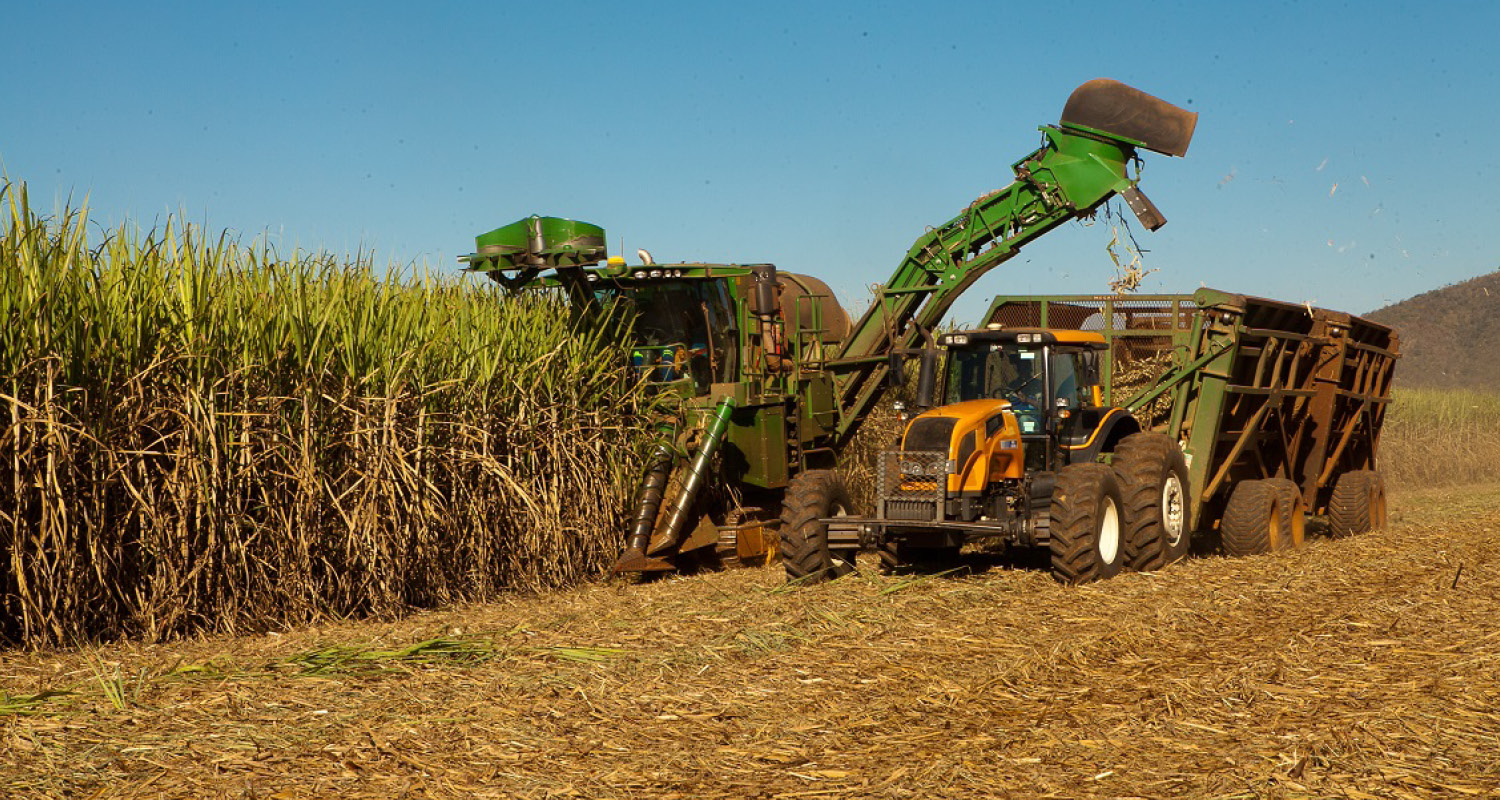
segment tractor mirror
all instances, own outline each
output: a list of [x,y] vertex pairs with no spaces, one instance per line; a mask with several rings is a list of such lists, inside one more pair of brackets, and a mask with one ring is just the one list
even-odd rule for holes
[[888,382],[888,387],[893,390],[901,388],[904,383],[904,365],[905,361],[904,356],[901,352],[893,351],[889,355],[888,374],[887,378]]

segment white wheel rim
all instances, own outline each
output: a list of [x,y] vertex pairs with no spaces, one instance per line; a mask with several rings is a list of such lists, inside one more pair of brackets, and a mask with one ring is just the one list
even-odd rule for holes
[[1101,559],[1106,564],[1113,564],[1118,556],[1120,541],[1120,530],[1118,510],[1113,498],[1104,498],[1098,536],[1098,548]]
[[1185,523],[1185,507],[1183,487],[1176,473],[1169,473],[1163,485],[1161,501],[1161,518],[1168,545],[1174,548],[1179,545],[1184,535]]

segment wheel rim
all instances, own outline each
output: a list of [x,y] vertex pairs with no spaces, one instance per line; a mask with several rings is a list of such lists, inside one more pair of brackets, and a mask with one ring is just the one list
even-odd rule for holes
[[1113,564],[1118,556],[1120,548],[1120,529],[1118,509],[1113,499],[1107,497],[1103,499],[1102,510],[1097,538],[1099,553],[1102,561],[1106,564]]
[[1268,534],[1267,539],[1269,550],[1273,552],[1281,550],[1283,546],[1279,502],[1275,502],[1271,504],[1267,530]]
[[1372,496],[1370,505],[1371,511],[1371,530],[1377,530],[1383,528],[1387,520],[1386,498],[1383,489],[1379,485],[1372,487]]
[[1299,500],[1294,502],[1291,514],[1290,546],[1295,549],[1303,547],[1305,540],[1305,508]]
[[1176,548],[1182,541],[1185,525],[1185,499],[1181,482],[1175,473],[1169,473],[1163,485],[1161,501],[1161,520],[1167,543],[1170,548]]

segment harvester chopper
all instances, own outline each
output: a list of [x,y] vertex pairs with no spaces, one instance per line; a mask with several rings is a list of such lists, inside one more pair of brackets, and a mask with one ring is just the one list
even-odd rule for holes
[[614,298],[632,304],[637,312],[632,364],[660,396],[675,398],[675,408],[656,423],[660,435],[642,479],[633,520],[614,572],[653,572],[677,569],[702,559],[763,564],[779,551],[790,564],[808,561],[807,541],[778,535],[781,529],[797,529],[824,515],[842,489],[835,458],[891,384],[900,381],[903,355],[921,352],[952,303],[982,275],[1012,257],[1025,245],[1069,220],[1089,217],[1112,196],[1120,194],[1146,229],[1155,231],[1166,220],[1138,188],[1140,149],[1182,157],[1191,140],[1198,115],[1111,79],[1095,79],[1073,91],[1057,125],[1043,125],[1041,147],[1012,165],[1013,182],[970,203],[959,215],[919,236],[859,320],[851,322],[824,282],[765,264],[643,263],[635,266],[607,256],[603,229],[585,222],[533,216],[476,237],[476,252],[459,260],[512,288],[555,287],[583,306]]

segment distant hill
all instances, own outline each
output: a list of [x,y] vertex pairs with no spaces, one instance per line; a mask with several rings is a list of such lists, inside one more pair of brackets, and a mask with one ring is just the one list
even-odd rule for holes
[[1500,390],[1500,270],[1464,282],[1421,294],[1378,310],[1364,316],[1399,329],[1402,357],[1397,366],[1396,387],[1466,388]]

